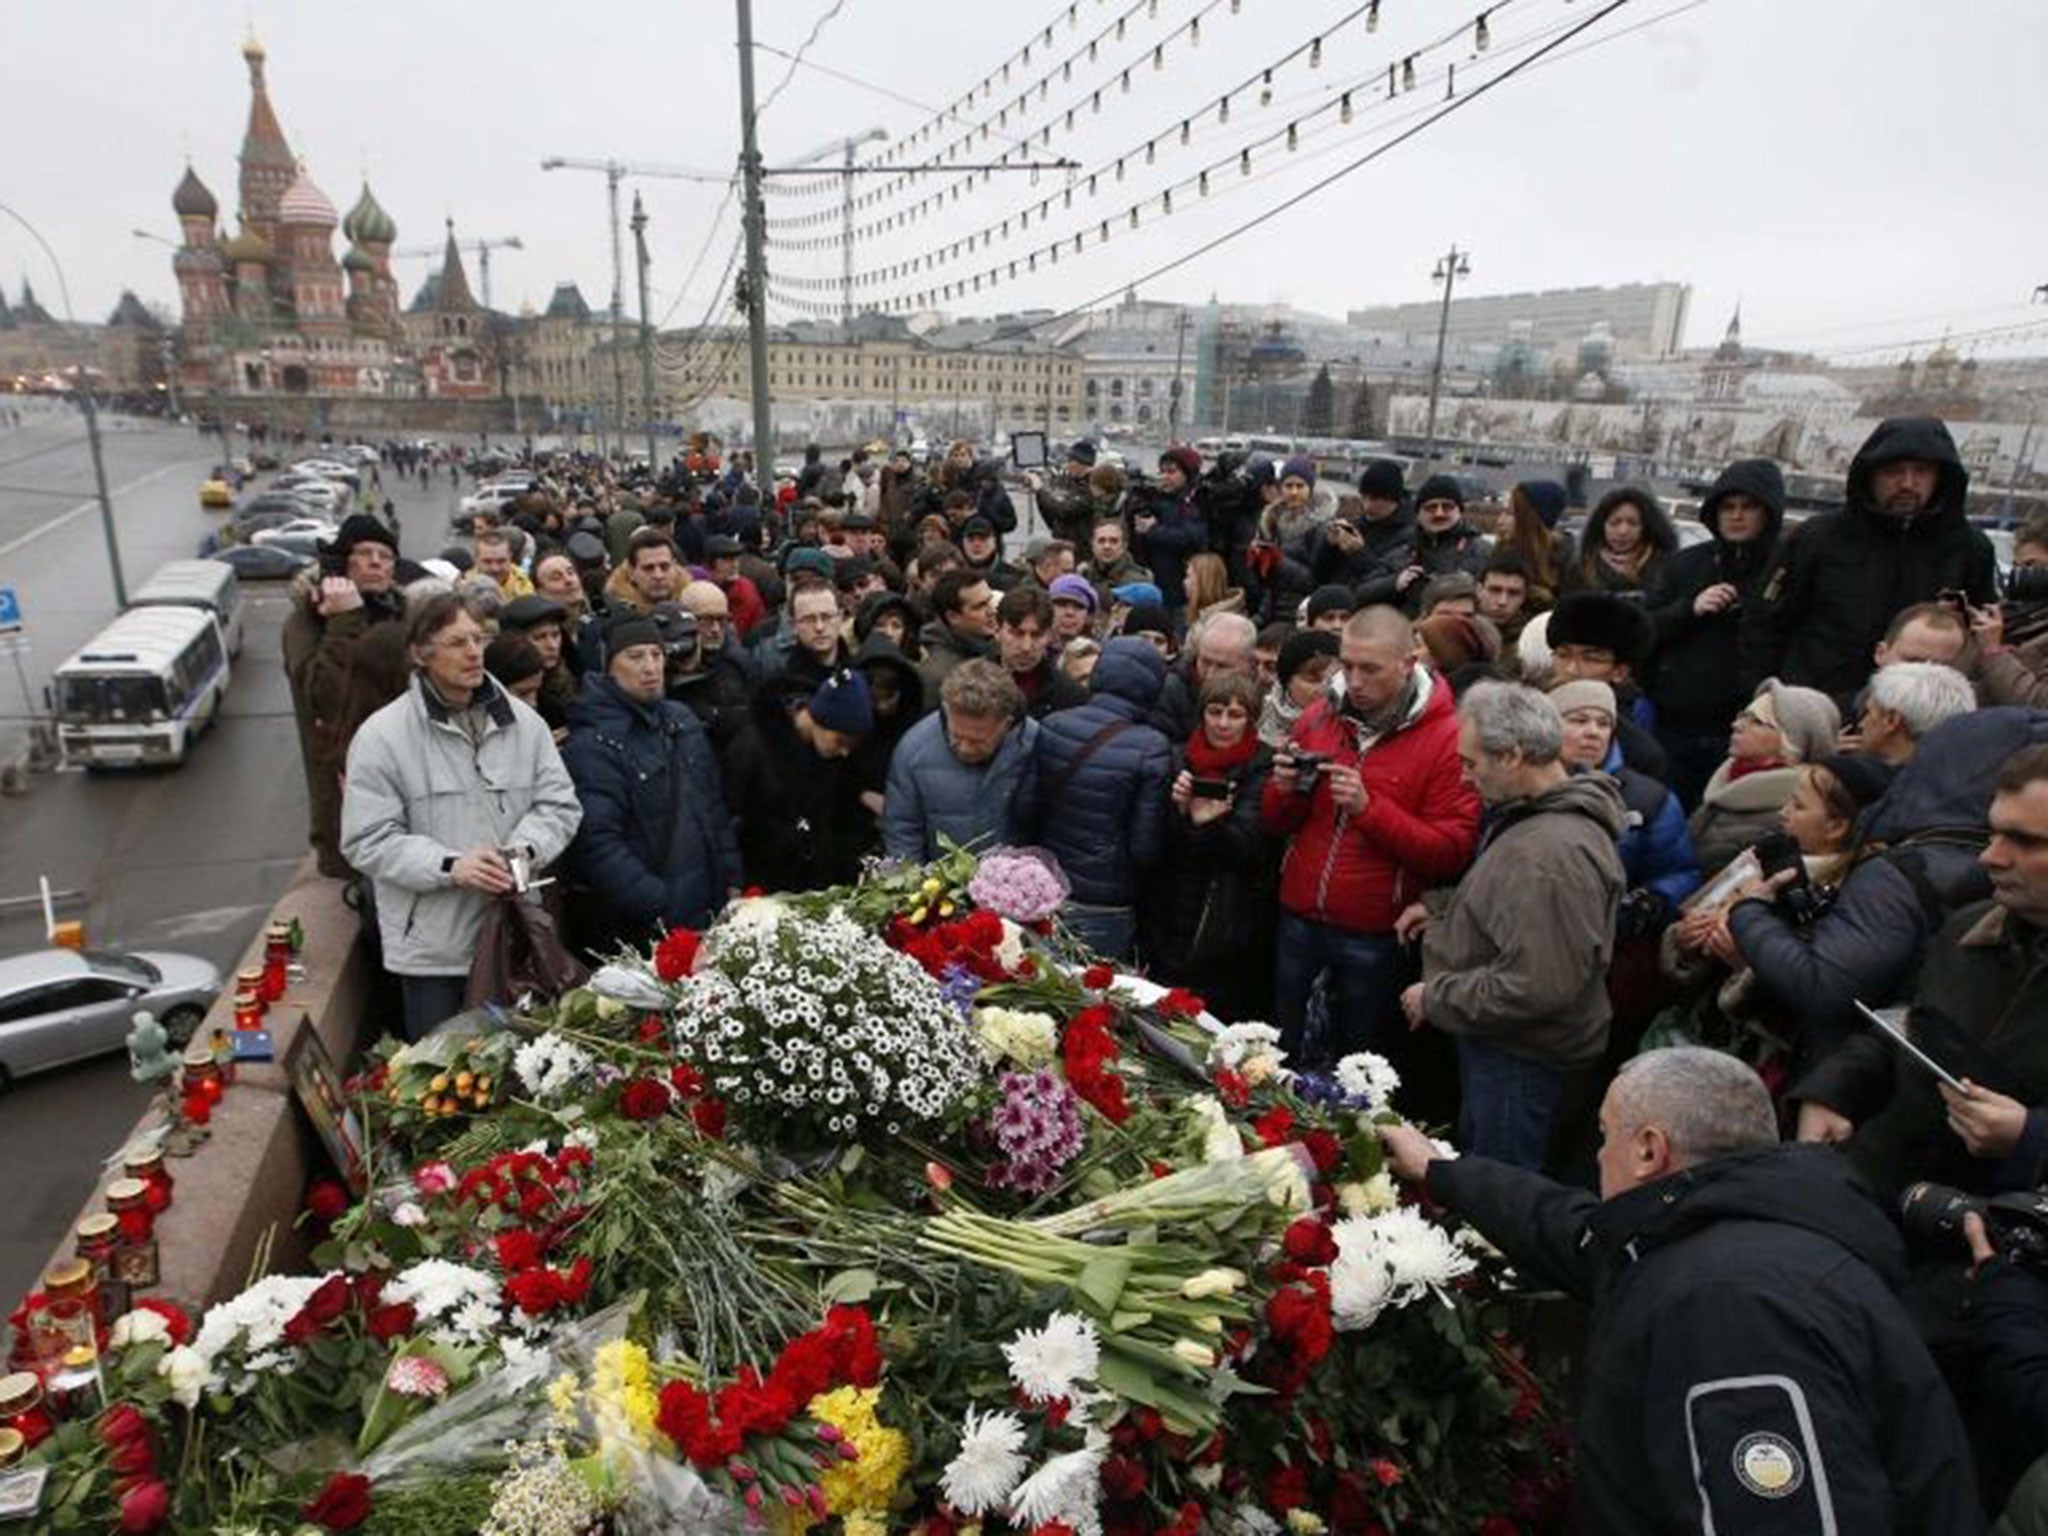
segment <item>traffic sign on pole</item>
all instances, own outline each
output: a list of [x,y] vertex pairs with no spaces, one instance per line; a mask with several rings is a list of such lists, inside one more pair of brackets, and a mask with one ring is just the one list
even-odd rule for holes
[[20,629],[22,625],[22,615],[16,588],[0,586],[0,633]]

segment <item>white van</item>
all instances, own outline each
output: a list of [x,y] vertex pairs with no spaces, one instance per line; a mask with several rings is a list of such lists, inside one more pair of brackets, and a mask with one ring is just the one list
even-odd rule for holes
[[182,762],[192,741],[219,713],[230,679],[230,664],[218,624],[209,610],[181,605],[130,608],[56,670],[54,680],[60,740],[66,759],[93,767],[177,764]]
[[198,608],[213,613],[230,656],[239,655],[243,638],[242,596],[235,569],[221,561],[205,559],[167,561],[130,599],[133,606],[177,606]]

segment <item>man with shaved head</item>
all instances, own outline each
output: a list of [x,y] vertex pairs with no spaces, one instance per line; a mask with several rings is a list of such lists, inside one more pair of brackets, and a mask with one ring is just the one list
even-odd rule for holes
[[[1340,634],[1339,666],[1325,695],[1306,707],[1279,754],[1261,800],[1261,825],[1284,840],[1274,1016],[1295,1066],[1314,1066],[1366,1048],[1407,1060],[1410,1039],[1398,1004],[1408,965],[1395,931],[1398,917],[1429,888],[1453,882],[1471,860],[1477,840],[1479,800],[1462,778],[1454,700],[1445,680],[1417,661],[1413,628],[1401,611],[1375,605],[1353,615]],[[1324,983],[1329,1026],[1318,1039],[1307,1038],[1308,1001],[1319,979]]]

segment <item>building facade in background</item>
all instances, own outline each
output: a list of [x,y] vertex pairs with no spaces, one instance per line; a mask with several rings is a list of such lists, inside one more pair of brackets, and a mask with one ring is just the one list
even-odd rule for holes
[[[1669,281],[1452,298],[1447,336],[1452,345],[1463,347],[1505,346],[1516,341],[1540,351],[1576,349],[1584,338],[1604,326],[1618,360],[1650,360],[1676,356],[1682,349],[1690,299],[1690,286]],[[1434,343],[1443,308],[1438,300],[1353,310],[1346,316],[1350,327],[1411,345]]]

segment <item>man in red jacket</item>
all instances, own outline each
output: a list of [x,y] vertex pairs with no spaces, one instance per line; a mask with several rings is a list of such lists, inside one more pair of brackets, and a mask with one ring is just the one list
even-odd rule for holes
[[[1281,875],[1275,1019],[1295,1066],[1323,1065],[1357,1049],[1390,1050],[1406,1032],[1398,1000],[1407,967],[1394,931],[1398,914],[1428,888],[1455,880],[1474,855],[1479,815],[1479,798],[1463,781],[1454,700],[1447,682],[1417,662],[1413,627],[1398,610],[1372,606],[1351,617],[1340,636],[1340,673],[1296,723],[1263,793],[1260,811],[1263,829],[1287,840]],[[1330,1026],[1321,1039],[1305,1039],[1307,1002],[1319,977],[1325,977]]]

